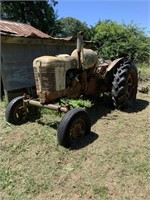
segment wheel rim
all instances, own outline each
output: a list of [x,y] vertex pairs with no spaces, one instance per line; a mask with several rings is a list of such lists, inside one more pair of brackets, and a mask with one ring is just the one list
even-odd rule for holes
[[133,80],[131,74],[129,74],[127,82],[127,87],[126,94],[128,99],[129,99],[132,93],[133,85]]
[[128,100],[132,100],[132,99],[134,96],[134,90],[136,87],[135,82],[135,78],[134,73],[130,73],[128,76],[127,83],[126,95]]
[[84,120],[80,118],[81,119],[76,119],[72,124],[70,130],[70,135],[72,139],[73,139],[85,134],[86,124],[85,126],[85,121]]
[[13,116],[16,122],[21,122],[25,120],[26,113],[24,108],[22,104],[20,104],[15,108]]

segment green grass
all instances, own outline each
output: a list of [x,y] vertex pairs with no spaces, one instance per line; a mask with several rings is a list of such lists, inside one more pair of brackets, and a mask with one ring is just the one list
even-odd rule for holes
[[104,200],[109,200],[110,199],[109,196],[108,191],[109,193],[108,187],[106,186],[94,185],[93,188],[94,198],[98,200],[101,200],[99,199]]
[[78,144],[72,151],[57,145],[57,128],[62,116],[51,111],[43,109],[41,118],[33,122],[29,122],[20,126],[16,126],[6,123],[4,115],[5,109],[5,104],[0,102],[0,194],[0,200],[47,200],[51,199],[58,200],[58,199],[65,200],[122,200],[134,200],[138,199],[145,200],[149,200],[149,174],[150,170],[149,165],[149,108],[148,104],[149,100],[149,95],[139,93],[135,108],[129,112],[122,112],[117,110],[113,110],[111,106],[102,101],[95,107],[88,109],[92,120],[92,133],[88,136],[81,138],[80,144]]

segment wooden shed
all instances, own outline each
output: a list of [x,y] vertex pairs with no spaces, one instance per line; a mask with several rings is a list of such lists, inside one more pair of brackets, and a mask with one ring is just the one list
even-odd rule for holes
[[54,38],[42,32],[27,24],[13,22],[2,20],[0,20],[1,45],[1,65],[0,69],[1,87],[1,99],[4,94],[6,99],[9,101],[13,98],[26,92],[34,92],[35,87],[35,83],[32,64],[34,59],[37,57],[45,55],[56,55],[65,53],[70,54],[76,47],[76,43],[71,37],[65,38]]

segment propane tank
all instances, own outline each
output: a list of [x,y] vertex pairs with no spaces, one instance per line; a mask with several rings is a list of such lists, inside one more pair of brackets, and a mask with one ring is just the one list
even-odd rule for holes
[[[85,47],[81,53],[80,51],[80,65],[81,65],[83,69],[88,69],[93,67],[97,64],[98,60],[98,58],[96,52],[91,49],[85,49]],[[76,48],[72,53],[71,56],[72,57],[76,58],[77,60],[78,58],[78,52]]]

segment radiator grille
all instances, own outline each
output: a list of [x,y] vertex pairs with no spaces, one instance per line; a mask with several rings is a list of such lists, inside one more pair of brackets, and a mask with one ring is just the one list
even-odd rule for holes
[[[41,76],[41,80],[39,78],[37,68],[34,67],[34,72],[36,87],[39,92],[40,88],[40,84],[41,86],[42,93],[43,92],[51,92],[56,91],[56,87],[55,74],[55,68],[41,68],[40,70]],[[41,83],[39,82],[41,81]]]

